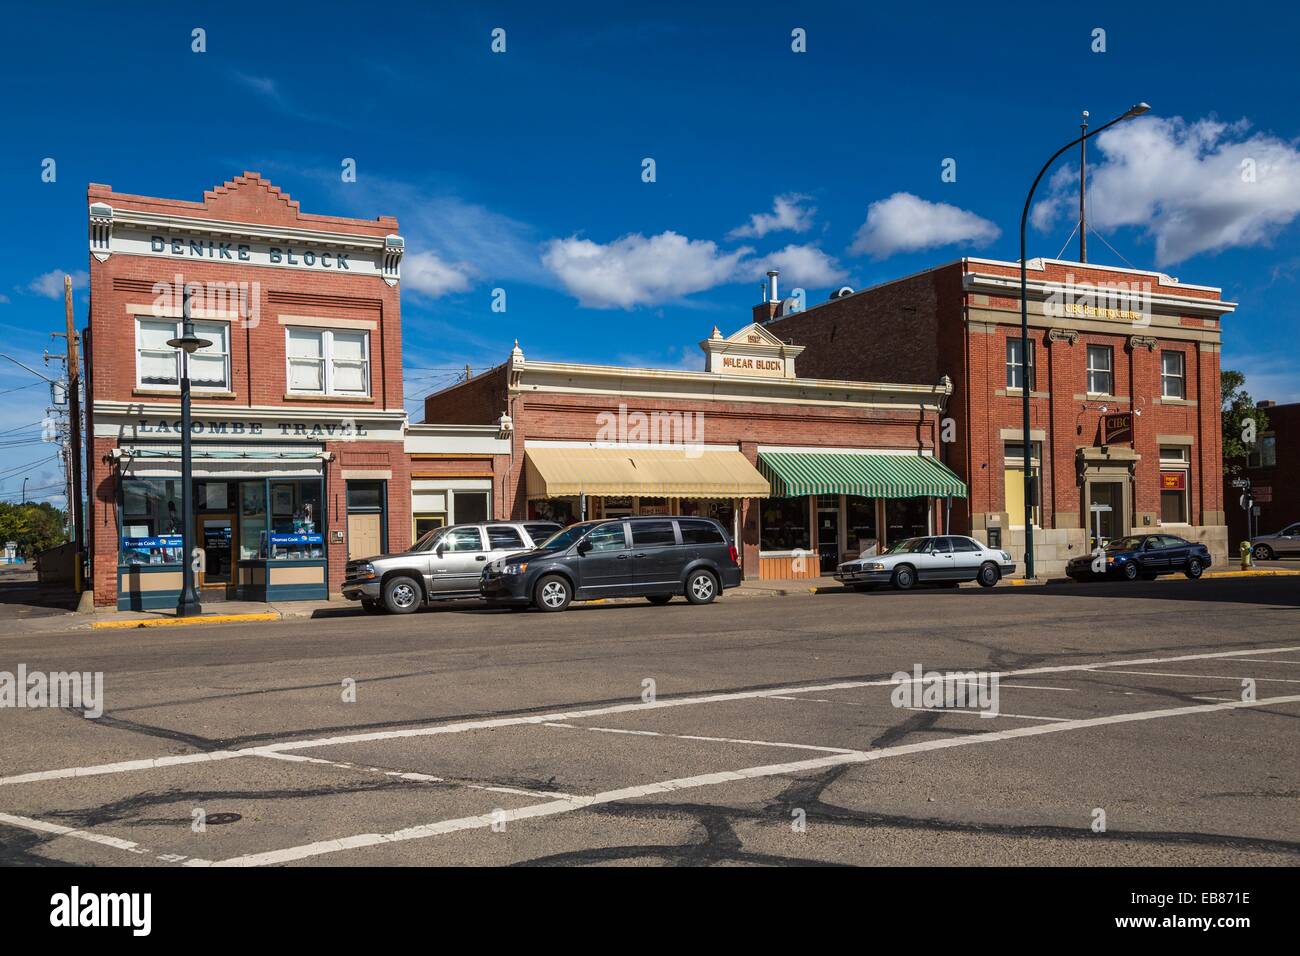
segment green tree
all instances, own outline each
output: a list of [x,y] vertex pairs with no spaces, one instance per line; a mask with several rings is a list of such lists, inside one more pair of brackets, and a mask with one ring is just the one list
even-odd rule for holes
[[1255,401],[1245,389],[1245,374],[1234,370],[1223,370],[1221,374],[1223,454],[1225,473],[1231,476],[1239,475],[1246,463],[1247,454],[1255,448],[1259,435],[1266,431],[1269,425],[1267,414],[1257,406]]
[[39,552],[63,543],[68,540],[65,528],[65,513],[46,502],[38,503],[14,503],[0,502],[0,547],[10,541],[16,542],[18,554],[29,559]]

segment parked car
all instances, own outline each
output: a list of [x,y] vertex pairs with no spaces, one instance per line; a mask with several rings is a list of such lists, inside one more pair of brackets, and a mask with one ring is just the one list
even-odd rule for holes
[[1067,563],[1067,574],[1075,580],[1084,581],[1102,577],[1118,577],[1128,580],[1153,580],[1161,574],[1181,572],[1191,579],[1199,578],[1213,562],[1207,546],[1167,534],[1145,534],[1124,537],[1112,540],[1105,545],[1102,556],[1102,570],[1094,571],[1095,554],[1080,555]]
[[493,604],[553,612],[565,610],[572,601],[611,597],[645,596],[654,604],[665,604],[679,594],[692,604],[710,604],[723,589],[738,587],[741,576],[737,553],[721,524],[710,518],[645,516],[580,522],[554,535],[536,550],[495,559],[485,566],[479,585],[480,594]]
[[954,587],[965,581],[977,581],[984,587],[993,587],[1003,575],[1014,573],[1016,565],[1007,551],[989,548],[971,537],[949,535],[910,538],[898,541],[883,554],[841,563],[833,577],[852,588],[862,590],[876,585],[889,584],[899,590],[908,590],[918,583],[939,583]]
[[1251,539],[1255,559],[1266,561],[1283,554],[1300,554],[1300,523],[1294,523],[1275,533],[1264,535],[1258,535]]
[[436,528],[426,533],[406,552],[348,561],[341,593],[349,600],[358,600],[368,612],[411,613],[428,602],[479,596],[479,576],[486,565],[507,555],[531,550],[561,529],[560,524],[538,521],[491,521]]

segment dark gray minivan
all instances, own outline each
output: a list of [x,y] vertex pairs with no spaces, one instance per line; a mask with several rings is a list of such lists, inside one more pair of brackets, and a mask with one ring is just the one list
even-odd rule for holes
[[678,594],[694,604],[709,604],[723,589],[738,587],[741,577],[737,553],[721,524],[714,519],[672,516],[655,517],[645,516],[579,522],[562,530],[531,551],[510,555],[487,563],[480,580],[479,593],[492,604],[524,608],[532,606],[545,611],[563,611],[573,601],[612,597],[645,596],[654,604],[665,604]]

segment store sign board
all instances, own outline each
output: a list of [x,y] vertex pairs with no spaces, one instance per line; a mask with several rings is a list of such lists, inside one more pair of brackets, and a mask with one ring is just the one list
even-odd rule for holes
[[1186,489],[1187,472],[1178,470],[1161,472],[1161,490],[1182,491]]
[[266,241],[243,237],[223,238],[165,231],[134,230],[119,227],[113,230],[109,250],[114,254],[139,255],[189,261],[204,261],[229,265],[248,265],[298,269],[315,272],[370,276],[382,275],[382,250],[368,251],[293,241]]
[[1102,444],[1108,445],[1119,442],[1133,442],[1133,413],[1113,413],[1104,415],[1102,421]]

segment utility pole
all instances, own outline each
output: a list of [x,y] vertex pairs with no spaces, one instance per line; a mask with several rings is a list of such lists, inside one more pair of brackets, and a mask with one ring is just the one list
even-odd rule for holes
[[82,492],[82,451],[80,383],[77,337],[74,320],[71,276],[65,275],[64,285],[67,350],[66,375],[70,433],[69,466],[73,523],[74,559],[74,590],[79,596],[83,589],[83,551],[84,518]]
[[1080,148],[1081,152],[1079,206],[1079,223],[1080,263],[1087,263],[1086,226],[1086,210],[1085,206],[1086,188],[1086,156],[1087,134],[1089,113],[1086,109],[1082,114]]

